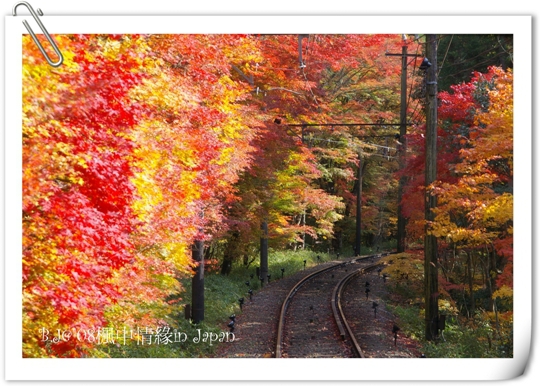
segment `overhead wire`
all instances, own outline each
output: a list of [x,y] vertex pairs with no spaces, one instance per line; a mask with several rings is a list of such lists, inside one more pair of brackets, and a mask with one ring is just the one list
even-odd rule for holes
[[443,67],[452,42],[454,37],[454,34],[452,34],[450,41],[447,48],[442,62],[441,65],[438,70],[437,77],[439,77],[440,73],[441,72]]
[[[309,141],[313,140],[316,141],[332,143],[344,144],[344,141],[339,141],[322,138],[309,136],[307,140]],[[363,145],[376,147],[381,148],[387,151],[393,150],[397,152],[396,148],[389,147],[371,143],[367,143],[362,141],[360,141],[359,145]],[[397,159],[397,157],[393,156],[375,153],[365,153],[366,155],[373,156],[379,156],[388,160],[393,159]],[[347,143],[351,143],[351,141],[346,140]]]
[[[311,85],[309,85],[308,72],[309,65],[313,56],[314,45],[313,43],[316,39],[315,35],[311,34],[307,38],[307,43],[305,49],[305,53],[303,57],[301,69],[302,75],[306,83],[306,89],[308,89],[311,94],[316,105],[319,107],[319,103]],[[362,142],[363,144],[368,146],[372,146],[384,149],[388,151],[392,150],[397,151],[397,149],[391,147],[370,143],[366,143]],[[309,138],[320,141],[324,141],[330,143],[343,143],[342,141],[338,141],[321,138],[313,137]],[[397,157],[383,155],[374,153],[373,155],[377,155],[389,159],[393,159]],[[416,52],[418,53],[419,48],[421,43],[419,43],[417,47]],[[416,61],[414,61],[414,68],[416,68]],[[411,103],[410,102],[410,93],[409,98],[407,104]],[[300,95],[303,93],[297,92],[293,92]],[[311,109],[314,109],[314,106],[310,106]],[[411,89],[412,91],[413,84],[411,84]],[[291,69],[282,69],[285,70],[293,70]],[[414,40],[416,41],[420,39],[419,38]],[[293,91],[291,90],[285,90],[288,91]]]
[[[458,68],[462,67],[473,60],[486,54],[493,50],[493,47],[491,47],[478,53],[474,56],[461,60],[452,64],[453,67],[458,67]],[[460,69],[460,70],[452,74],[446,75],[443,79],[449,78],[464,72],[474,70],[474,68],[478,66],[483,64],[488,63],[494,59],[491,57],[478,63],[475,63],[470,67],[464,69]],[[507,52],[503,47],[503,51]]]
[[410,122],[411,122],[417,125],[419,123],[415,120],[419,120],[422,115],[422,110],[417,110],[421,104],[419,99],[416,104],[415,108],[411,116]]
[[468,58],[466,58],[458,62],[454,63],[454,65],[461,65],[473,59],[480,57],[493,50],[493,48],[491,47],[479,53],[472,57]]
[[[406,104],[407,109],[407,111],[410,103],[413,88],[414,82],[415,84],[414,79],[411,74],[411,79],[408,97],[407,102],[407,106]],[[415,73],[417,61],[415,56],[413,60],[414,64],[414,65],[412,73],[413,75]],[[419,42],[416,49],[415,55],[418,55],[418,52],[421,45]],[[409,78],[408,70],[407,71],[407,78]],[[407,65],[406,69],[408,69],[408,67]]]
[[[385,149],[386,150],[393,150],[397,151],[397,149],[392,147],[380,145],[372,143],[368,143],[363,141],[359,141],[360,144],[376,147]],[[331,140],[329,139],[317,137],[309,136],[306,138],[321,141],[344,144],[344,142],[342,141]],[[349,142],[351,141],[346,141]]]
[[445,76],[447,77],[451,77],[464,72],[474,70],[476,67],[489,62],[493,60],[493,58],[489,58],[485,60],[478,63],[476,63],[471,67],[456,72],[450,75]]

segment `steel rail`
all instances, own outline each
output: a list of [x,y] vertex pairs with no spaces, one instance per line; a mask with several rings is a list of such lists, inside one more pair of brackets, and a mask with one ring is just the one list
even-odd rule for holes
[[347,335],[349,336],[350,342],[355,352],[357,357],[365,358],[362,350],[345,316],[341,303],[342,294],[347,284],[354,278],[359,275],[372,270],[383,265],[382,263],[376,263],[369,266],[361,268],[343,278],[334,288],[332,296],[332,307],[336,323],[340,332],[340,335],[344,341]]
[[346,265],[351,263],[371,259],[369,258],[381,257],[390,254],[390,252],[380,253],[351,259],[343,262],[339,262],[311,273],[300,280],[289,292],[283,302],[282,305],[278,322],[275,357],[281,359],[282,353],[283,334],[285,325],[285,317],[289,304],[296,293],[306,282],[319,275],[326,272]]

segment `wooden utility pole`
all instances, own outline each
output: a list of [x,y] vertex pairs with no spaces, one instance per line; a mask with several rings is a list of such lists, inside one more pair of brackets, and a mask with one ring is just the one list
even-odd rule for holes
[[[400,109],[399,160],[399,167],[401,171],[405,167],[407,146],[406,142],[407,126],[407,64],[408,57],[419,57],[415,54],[407,54],[407,45],[402,45],[402,54],[392,53],[386,53],[386,56],[400,56],[402,61],[401,76]],[[403,190],[407,180],[406,176],[402,176],[399,181],[398,192],[398,211],[397,234],[397,253],[404,252],[406,247],[405,241],[406,239],[406,220],[403,214],[403,206],[402,204]]]
[[[406,140],[407,128],[406,123],[407,101],[407,46],[402,46],[402,52],[401,87],[400,116],[400,137],[399,141],[402,145],[399,145],[399,167],[401,171],[405,167],[406,147]],[[405,252],[406,226],[406,221],[403,212],[402,198],[403,196],[403,189],[406,182],[406,176],[401,176],[399,181],[398,190],[398,211],[397,234],[397,253]]]
[[201,240],[196,240],[192,247],[192,260],[198,263],[195,273],[192,279],[192,317],[193,323],[199,323],[204,320],[204,249],[204,242]]
[[425,336],[427,340],[433,340],[438,334],[438,272],[437,249],[437,240],[435,236],[428,234],[429,225],[435,218],[433,210],[436,206],[436,197],[429,193],[428,188],[436,179],[437,173],[436,163],[437,161],[437,94],[438,90],[437,85],[437,42],[436,35],[426,35],[426,57],[432,65],[427,69],[426,78],[426,96],[427,100],[426,107],[425,163],[425,216],[426,224],[424,240],[424,256],[425,262],[424,266],[425,298]]
[[267,221],[263,221],[261,225],[261,230],[262,232],[260,240],[260,279],[263,279],[264,282],[267,282],[268,268],[268,225]]
[[359,160],[357,179],[358,187],[356,205],[356,223],[355,246],[355,255],[360,257],[361,253],[361,215],[362,211],[361,210],[362,192],[363,174],[363,170],[365,163],[362,162],[362,153],[360,149],[358,156]]

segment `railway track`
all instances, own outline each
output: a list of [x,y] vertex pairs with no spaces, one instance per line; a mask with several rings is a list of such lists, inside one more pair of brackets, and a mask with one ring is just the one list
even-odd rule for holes
[[359,269],[344,277],[335,287],[332,296],[332,306],[333,312],[340,335],[343,340],[349,340],[351,346],[356,357],[365,358],[364,354],[353,330],[347,320],[341,300],[342,300],[344,290],[348,283],[361,274],[371,271],[383,265],[379,263],[375,263]]
[[290,291],[283,302],[278,322],[276,347],[275,354],[276,358],[283,357],[299,357],[303,358],[326,357],[363,357],[362,352],[352,333],[348,331],[348,324],[346,318],[338,311],[341,307],[339,300],[343,289],[350,280],[363,269],[373,269],[376,265],[373,261],[390,253],[375,254],[332,264],[310,274],[299,281]]

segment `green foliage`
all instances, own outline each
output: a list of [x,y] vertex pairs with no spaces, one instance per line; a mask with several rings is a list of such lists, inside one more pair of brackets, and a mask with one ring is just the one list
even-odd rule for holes
[[[222,275],[217,273],[205,274],[205,320],[196,326],[184,318],[183,305],[191,303],[191,278],[181,279],[182,286],[185,290],[180,296],[172,314],[167,319],[170,324],[171,329],[186,333],[188,339],[183,343],[141,345],[134,341],[123,344],[113,344],[101,346],[93,351],[91,357],[136,358],[183,358],[208,357],[214,355],[220,343],[216,342],[204,342],[194,343],[192,339],[198,337],[198,331],[218,334],[227,331],[228,317],[232,314],[241,314],[238,299],[242,297],[249,303],[248,288],[244,282],[250,281],[250,286],[255,294],[260,288],[260,282],[255,276],[255,266],[247,267],[240,264],[236,264],[229,275]],[[281,268],[285,268],[284,277],[291,275],[303,269],[303,260],[307,261],[306,268],[319,264],[316,256],[320,256],[320,263],[335,259],[335,256],[308,250],[288,251],[275,251],[271,250],[269,254],[269,271],[272,281],[281,279]],[[254,274],[254,279],[250,278],[249,274]],[[141,328],[154,326],[140,326]]]
[[381,260],[388,265],[381,271],[388,276],[388,285],[394,295],[402,299],[417,303],[422,301],[423,293],[423,262],[419,256],[412,253],[402,253],[386,256]]
[[511,331],[497,339],[497,332],[491,327],[491,323],[486,318],[486,313],[478,312],[473,323],[465,324],[461,323],[458,317],[447,317],[445,329],[437,341],[425,341],[424,336],[424,311],[416,307],[386,305],[398,317],[401,330],[414,339],[418,340],[422,346],[422,352],[429,358],[479,358],[512,357]]
[[395,306],[391,303],[387,303],[386,306],[390,312],[397,316],[401,330],[405,333],[409,335],[412,339],[422,340],[423,332],[423,312],[417,307],[413,307],[401,306],[399,305]]
[[[509,288],[505,288],[495,293],[493,297],[497,303],[498,313],[486,312],[490,307],[490,291],[486,288],[479,288],[475,289],[476,310],[469,320],[464,309],[470,309],[468,296],[462,296],[464,291],[456,288],[446,291],[441,284],[439,298],[439,311],[441,315],[446,315],[445,329],[436,341],[425,341],[424,301],[423,296],[423,259],[412,252],[389,255],[382,259],[387,265],[382,272],[388,275],[387,286],[389,294],[386,300],[386,305],[392,313],[397,316],[399,325],[404,333],[420,342],[423,351],[427,357],[452,358],[472,358],[511,357],[512,350],[513,313],[508,305],[512,298],[512,292]],[[452,287],[450,283],[446,283],[447,287]],[[460,314],[457,309],[463,310]],[[456,302],[450,295],[454,296]]]
[[456,35],[442,35],[439,42],[438,59],[439,66],[441,67],[438,84],[440,90],[449,90],[450,86],[456,84],[469,81],[473,71],[485,72],[489,66],[501,66],[504,68],[513,68],[513,39],[512,35],[496,35],[492,34],[480,35],[474,35],[466,34]]
[[[369,255],[374,254],[385,251],[392,251],[396,250],[397,243],[397,239],[392,239],[383,241],[377,244],[373,244],[369,246],[362,244],[361,255]],[[344,254],[347,255],[352,254],[352,248],[353,247],[349,247],[344,250],[347,252],[350,248],[351,253],[346,253]]]
[[[306,260],[306,268],[335,259],[337,256],[326,253],[317,252],[306,249],[300,249],[296,251],[283,251],[269,250],[268,269],[272,280],[281,278],[281,268],[285,268],[284,277],[291,275],[303,269],[304,265],[303,261]],[[240,289],[247,292],[245,281],[250,280],[253,290],[260,289],[260,283],[256,278],[250,279],[249,274],[255,274],[257,265],[249,267],[239,264],[235,264],[231,273],[227,278],[240,285]],[[317,256],[321,257],[317,261]]]

